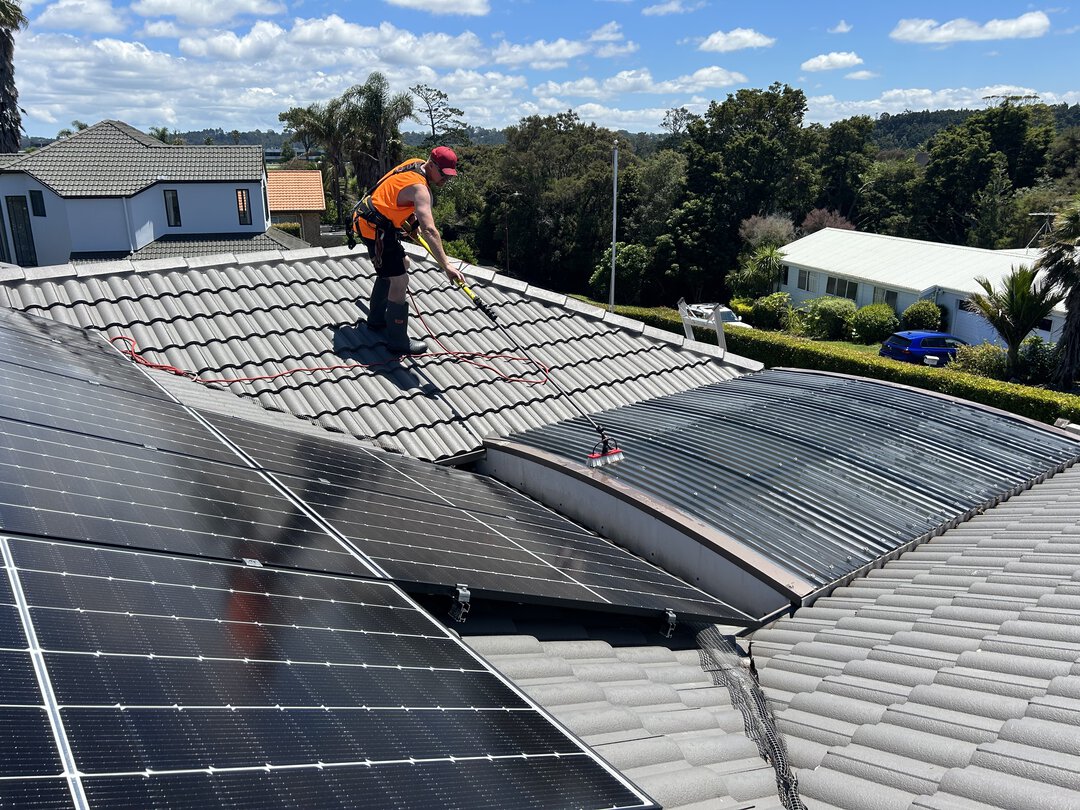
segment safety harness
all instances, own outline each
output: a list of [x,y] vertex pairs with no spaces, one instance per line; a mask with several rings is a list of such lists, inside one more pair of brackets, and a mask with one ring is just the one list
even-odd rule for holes
[[398,167],[385,175],[357,202],[352,211],[349,226],[351,236],[359,233],[357,219],[362,219],[372,225],[378,231],[392,231],[396,229],[392,221],[378,210],[373,201],[373,195],[380,185],[392,176],[409,171],[415,172],[426,180],[426,176],[423,171],[424,161],[416,161],[416,162]]

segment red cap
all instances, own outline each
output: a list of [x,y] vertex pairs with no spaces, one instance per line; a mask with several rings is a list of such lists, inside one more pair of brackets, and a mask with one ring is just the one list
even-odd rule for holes
[[448,147],[444,146],[438,146],[431,151],[431,159],[438,167],[443,174],[449,176],[456,176],[457,157],[454,151]]

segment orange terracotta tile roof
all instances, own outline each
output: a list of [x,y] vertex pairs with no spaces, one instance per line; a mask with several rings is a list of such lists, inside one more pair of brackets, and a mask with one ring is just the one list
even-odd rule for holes
[[267,188],[269,205],[271,212],[298,211],[324,211],[326,206],[321,173],[316,170],[269,170],[267,174]]

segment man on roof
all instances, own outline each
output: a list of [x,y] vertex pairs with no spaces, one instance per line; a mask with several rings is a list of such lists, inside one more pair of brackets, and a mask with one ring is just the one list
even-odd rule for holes
[[350,246],[352,233],[358,233],[368,250],[376,269],[376,276],[369,304],[367,327],[376,332],[386,331],[388,349],[399,354],[419,354],[428,350],[424,341],[411,339],[407,331],[409,310],[407,299],[409,261],[399,240],[398,231],[410,233],[418,230],[430,252],[452,283],[464,283],[464,275],[451,265],[433,218],[431,185],[439,189],[456,175],[457,156],[448,146],[437,146],[426,161],[418,158],[405,161],[383,176],[372,190],[354,208],[350,223]]

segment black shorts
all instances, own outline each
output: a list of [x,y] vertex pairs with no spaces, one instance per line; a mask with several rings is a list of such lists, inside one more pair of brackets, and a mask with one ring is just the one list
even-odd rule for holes
[[405,259],[405,251],[399,240],[395,231],[387,231],[377,228],[375,240],[360,238],[367,248],[375,266],[377,276],[391,278],[406,274]]

